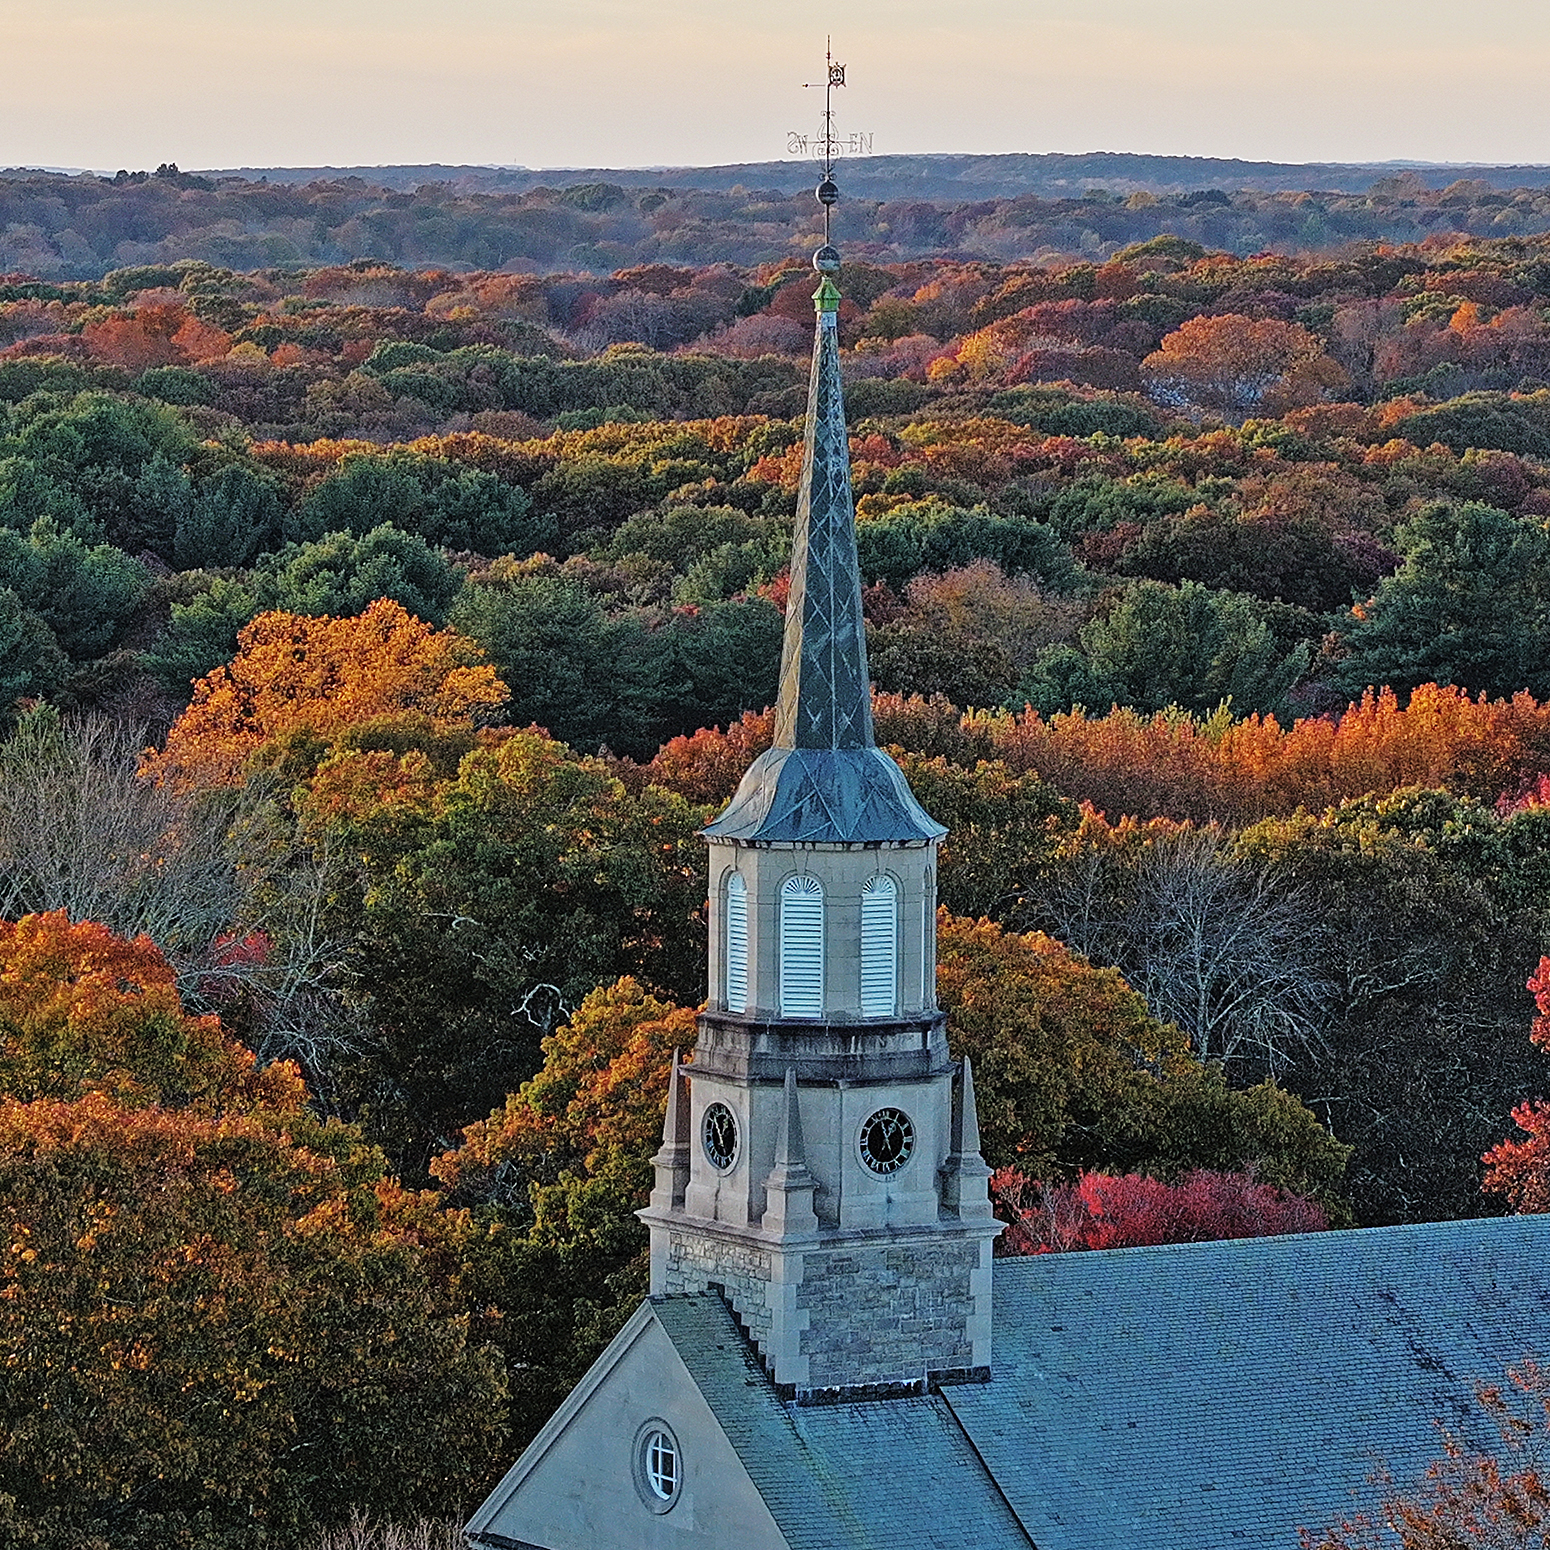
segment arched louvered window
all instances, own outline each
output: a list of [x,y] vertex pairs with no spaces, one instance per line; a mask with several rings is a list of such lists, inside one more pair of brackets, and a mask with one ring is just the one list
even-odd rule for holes
[[898,940],[897,890],[893,878],[877,874],[864,885],[861,902],[860,985],[862,1016],[870,1018],[893,1017],[897,1012]]
[[822,887],[815,877],[797,876],[787,879],[781,891],[780,972],[780,999],[782,1016],[820,1018],[824,1011],[824,903]]
[[747,1011],[748,980],[748,899],[746,882],[738,872],[732,872],[726,882],[724,915],[725,923],[725,1006],[729,1012],[742,1013]]

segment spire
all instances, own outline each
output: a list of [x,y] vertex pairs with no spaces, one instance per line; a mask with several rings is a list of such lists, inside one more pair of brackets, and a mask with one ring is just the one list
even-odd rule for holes
[[652,1160],[657,1173],[651,1202],[654,1207],[669,1209],[682,1206],[691,1170],[687,1106],[683,1103],[681,1090],[684,1082],[679,1054],[675,1048],[671,1066],[661,1148]]
[[826,243],[812,261],[822,277],[814,298],[818,319],[810,378],[803,471],[796,518],[773,747],[752,764],[727,809],[704,832],[712,838],[791,843],[917,842],[939,838],[946,832],[916,803],[896,763],[875,746],[849,453],[841,383],[837,321],[841,295],[833,279],[841,264],[838,251]]
[[961,1218],[991,1218],[993,1213],[988,1193],[988,1182],[992,1172],[984,1162],[981,1152],[971,1061],[964,1057],[953,1090],[949,1153],[942,1169],[942,1203],[948,1212]]
[[816,1181],[806,1164],[795,1069],[788,1065],[785,1076],[781,1116],[776,1142],[774,1166],[766,1180],[766,1203],[762,1224],[765,1230],[777,1232],[784,1236],[808,1235],[816,1231],[817,1221],[813,1206]]
[[782,748],[863,749],[874,746],[847,429],[841,390],[837,322],[840,292],[826,273],[814,297],[818,323],[810,379],[803,473],[798,500],[774,742]]
[[961,1075],[955,1088],[951,1122],[950,1151],[957,1155],[979,1155],[981,1146],[974,1092],[971,1060],[966,1055],[961,1063]]
[[802,1130],[795,1071],[794,1067],[788,1065],[785,1077],[781,1119],[777,1134],[775,1153],[775,1166],[770,1177],[777,1187],[784,1187],[791,1182],[811,1182],[811,1176],[806,1167],[805,1146]]

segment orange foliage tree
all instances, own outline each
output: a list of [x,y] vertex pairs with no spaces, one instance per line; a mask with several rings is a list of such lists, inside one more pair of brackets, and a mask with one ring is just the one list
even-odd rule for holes
[[163,751],[146,757],[147,773],[183,787],[232,785],[240,781],[246,762],[261,749],[282,739],[307,738],[320,750],[345,729],[379,716],[416,711],[438,724],[457,722],[505,702],[507,690],[471,641],[451,630],[434,630],[390,599],[380,599],[357,618],[313,618],[277,612],[261,614],[240,634],[236,659],[196,682],[192,703],[171,728]]
[[1241,823],[1306,807],[1315,812],[1345,799],[1421,784],[1490,801],[1527,792],[1550,765],[1550,704],[1541,705],[1525,692],[1507,701],[1490,701],[1454,687],[1423,683],[1403,706],[1391,690],[1370,691],[1340,715],[1302,719],[1285,729],[1272,717],[1251,716],[1239,721],[1222,712],[1203,721],[1167,712],[1148,717],[1123,708],[1099,717],[1076,711],[1043,719],[1034,712],[976,718],[995,753],[1014,769],[1031,769],[1063,791],[1115,815],[1162,816]]
[[217,1017],[186,1014],[177,995],[174,971],[148,937],[126,942],[95,922],[71,923],[62,911],[0,922],[0,1093],[24,1102],[46,1098],[68,1100],[99,1092],[122,1104],[197,1107],[212,1113],[227,1109],[296,1112],[305,1098],[294,1066],[280,1063],[260,1071],[251,1053],[224,1035]]
[[1193,317],[1163,339],[1161,346],[1144,360],[1142,370],[1167,397],[1241,417],[1261,407],[1281,411],[1318,401],[1349,382],[1343,370],[1325,354],[1318,338],[1300,325],[1275,319],[1228,315]]
[[695,1040],[695,1012],[651,996],[634,978],[625,977],[588,995],[567,1023],[543,1041],[544,1066],[487,1119],[465,1128],[462,1145],[434,1162],[431,1171],[446,1187],[482,1195],[514,1193],[532,1208],[537,1241],[560,1244],[580,1237],[614,1250],[635,1247],[641,1231],[632,1214],[652,1185],[650,1159],[659,1143],[673,1050],[691,1054]]
[[731,796],[749,765],[770,746],[773,739],[774,713],[770,710],[758,712],[748,711],[728,729],[710,728],[672,738],[645,768],[646,779],[675,791],[693,803],[722,803]]
[[230,336],[189,313],[179,302],[147,302],[128,315],[116,313],[85,325],[81,332],[90,353],[98,359],[134,371],[157,366],[205,361],[225,356],[231,348]]
[[[1225,711],[1204,719],[1164,711],[1148,716],[1123,707],[1100,716],[1077,710],[1045,718],[1033,711],[962,714],[945,700],[882,694],[873,697],[878,740],[927,757],[941,756],[972,767],[982,760],[1000,760],[1013,772],[1037,774],[1061,792],[1110,814],[1244,823],[1305,808],[1316,812],[1344,800],[1416,786],[1440,788],[1488,802],[1530,794],[1550,767],[1550,707],[1525,693],[1493,702],[1458,688],[1428,683],[1416,688],[1404,705],[1391,690],[1370,691],[1339,715],[1304,718],[1285,728],[1274,717],[1253,715],[1237,720]],[[768,712],[747,714],[734,727],[673,739],[647,767],[649,778],[698,802],[725,801],[746,767],[769,744],[774,718]]]
[[96,1092],[74,1102],[0,1100],[0,1364],[0,1525],[33,1545],[259,1545],[292,1542],[314,1524],[340,1521],[353,1505],[394,1516],[453,1509],[476,1490],[500,1453],[502,1380],[493,1354],[472,1335],[458,1262],[473,1225],[385,1179],[355,1132],[233,1113],[219,1118],[152,1107],[128,1111]]
[[221,1550],[289,1544],[363,1506],[390,1516],[453,1510],[479,1488],[505,1447],[500,1359],[477,1324],[463,1276],[481,1236],[468,1216],[386,1178],[381,1155],[354,1128],[313,1118],[292,1068],[255,1072],[252,1056],[225,1038],[215,1018],[186,1016],[156,949],[53,915],[25,918],[0,930],[0,1367],[0,1540],[49,1550],[108,1544],[141,1550],[172,1543]]
[[659,1145],[672,1051],[694,1044],[694,1012],[651,995],[628,976],[592,993],[544,1044],[544,1066],[493,1114],[464,1130],[462,1144],[431,1164],[451,1199],[484,1202],[503,1225],[474,1262],[479,1288],[502,1314],[494,1330],[507,1356],[514,1433],[523,1441],[544,1423],[638,1304],[646,1283],[645,1230],[632,1213],[645,1202],[652,1178],[650,1159]]

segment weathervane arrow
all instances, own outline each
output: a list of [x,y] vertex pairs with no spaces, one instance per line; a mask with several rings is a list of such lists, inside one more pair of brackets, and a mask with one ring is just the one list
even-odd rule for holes
[[826,272],[839,269],[839,254],[830,241],[831,212],[840,195],[833,177],[834,164],[843,154],[871,155],[873,135],[869,132],[852,132],[845,142],[836,136],[832,103],[832,90],[846,86],[846,66],[832,59],[832,39],[826,39],[826,74],[823,83],[803,83],[805,89],[815,89],[821,84],[825,92],[825,103],[821,128],[818,136],[810,137],[797,131],[788,134],[788,155],[814,155],[822,164],[823,176],[815,192],[824,212],[824,244],[814,259],[815,266]]

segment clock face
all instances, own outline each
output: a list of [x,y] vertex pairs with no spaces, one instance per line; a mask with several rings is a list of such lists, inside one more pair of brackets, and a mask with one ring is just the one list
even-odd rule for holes
[[738,1128],[735,1116],[727,1105],[716,1101],[707,1107],[702,1122],[702,1144],[707,1159],[716,1170],[725,1171],[733,1166],[738,1154]]
[[878,1176],[887,1176],[896,1172],[906,1164],[912,1153],[915,1140],[913,1126],[908,1116],[901,1110],[889,1107],[878,1110],[868,1118],[862,1127],[859,1138],[860,1156],[865,1166]]

